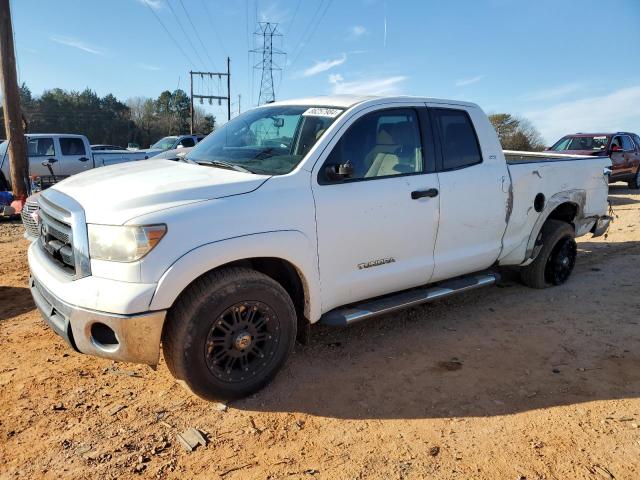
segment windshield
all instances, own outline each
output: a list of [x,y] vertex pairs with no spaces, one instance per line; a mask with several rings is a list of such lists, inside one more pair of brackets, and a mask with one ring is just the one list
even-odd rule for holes
[[270,175],[279,175],[288,173],[295,168],[326,130],[343,111],[342,109],[304,106],[271,106],[251,110],[233,119],[198,143],[186,158],[199,163],[223,163],[243,168],[251,172]]
[[605,150],[608,144],[610,137],[603,135],[601,136],[589,136],[565,137],[556,143],[551,149],[554,151],[589,150],[596,151]]
[[166,136],[168,137],[164,137],[158,141],[149,148],[154,149],[159,149],[166,150],[172,148],[174,144],[178,137],[174,136]]

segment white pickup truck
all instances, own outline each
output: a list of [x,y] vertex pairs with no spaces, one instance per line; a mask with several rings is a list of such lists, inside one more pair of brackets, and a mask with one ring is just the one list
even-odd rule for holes
[[484,112],[475,103],[408,97],[383,98],[336,96],[278,102],[245,112],[200,142],[182,161],[152,160],[98,169],[60,182],[39,197],[40,237],[28,248],[32,295],[46,322],[77,351],[112,359],[157,365],[161,344],[169,370],[200,396],[213,400],[242,397],[263,387],[280,369],[298,339],[306,339],[311,324],[318,322],[341,326],[496,282],[498,266],[520,266],[524,283],[536,288],[562,284],[570,276],[576,259],[576,235],[601,235],[609,228],[607,175],[611,162],[607,157],[569,158],[530,157],[517,153],[513,161],[506,161],[497,137]]
[[[93,151],[86,136],[71,134],[27,134],[27,150],[29,161],[29,175],[39,177],[54,177],[58,180],[93,168],[149,158],[149,154],[144,151],[110,150]],[[8,141],[0,143],[0,189],[10,179],[8,154],[6,156]]]

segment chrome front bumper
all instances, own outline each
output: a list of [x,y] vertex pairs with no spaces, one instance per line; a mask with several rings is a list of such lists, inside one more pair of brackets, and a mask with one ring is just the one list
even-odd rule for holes
[[84,309],[67,303],[58,298],[48,290],[32,275],[30,279],[30,289],[37,307],[47,324],[73,348],[79,352],[114,360],[155,365],[159,362],[160,344],[163,324],[167,311],[157,311],[133,315],[120,315]]

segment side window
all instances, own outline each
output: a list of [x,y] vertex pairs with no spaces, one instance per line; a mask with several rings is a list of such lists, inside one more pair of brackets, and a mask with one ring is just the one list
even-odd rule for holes
[[68,155],[72,156],[75,155],[84,155],[86,154],[83,140],[79,138],[60,138],[59,141],[62,155]]
[[449,109],[432,109],[434,120],[439,131],[441,140],[443,160],[442,170],[451,170],[458,169],[481,163],[482,157],[476,133],[470,118],[467,112],[463,110]]
[[195,146],[195,142],[193,138],[189,137],[186,137],[180,141],[179,145],[181,145],[184,147],[191,147]]
[[633,137],[634,140],[636,144],[636,149],[639,150],[640,150],[640,138],[639,136],[634,134]]
[[417,113],[413,108],[384,110],[367,114],[355,121],[342,136],[325,162],[325,166],[334,166],[346,164],[350,164],[353,170],[348,180],[366,179],[416,173],[421,173],[423,169],[423,157]]
[[635,147],[630,137],[625,135],[621,137],[622,141],[622,149],[625,151],[634,151]]
[[35,138],[28,138],[27,148],[28,156],[55,156],[55,150],[53,140],[52,138],[46,138],[39,137]]

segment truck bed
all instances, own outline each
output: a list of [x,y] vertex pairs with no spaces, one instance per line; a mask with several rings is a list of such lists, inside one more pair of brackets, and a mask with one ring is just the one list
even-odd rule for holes
[[580,159],[586,160],[595,159],[602,159],[606,157],[583,155],[555,154],[550,154],[547,152],[533,152],[523,151],[503,150],[507,164],[537,163],[540,162],[555,162],[570,161]]

